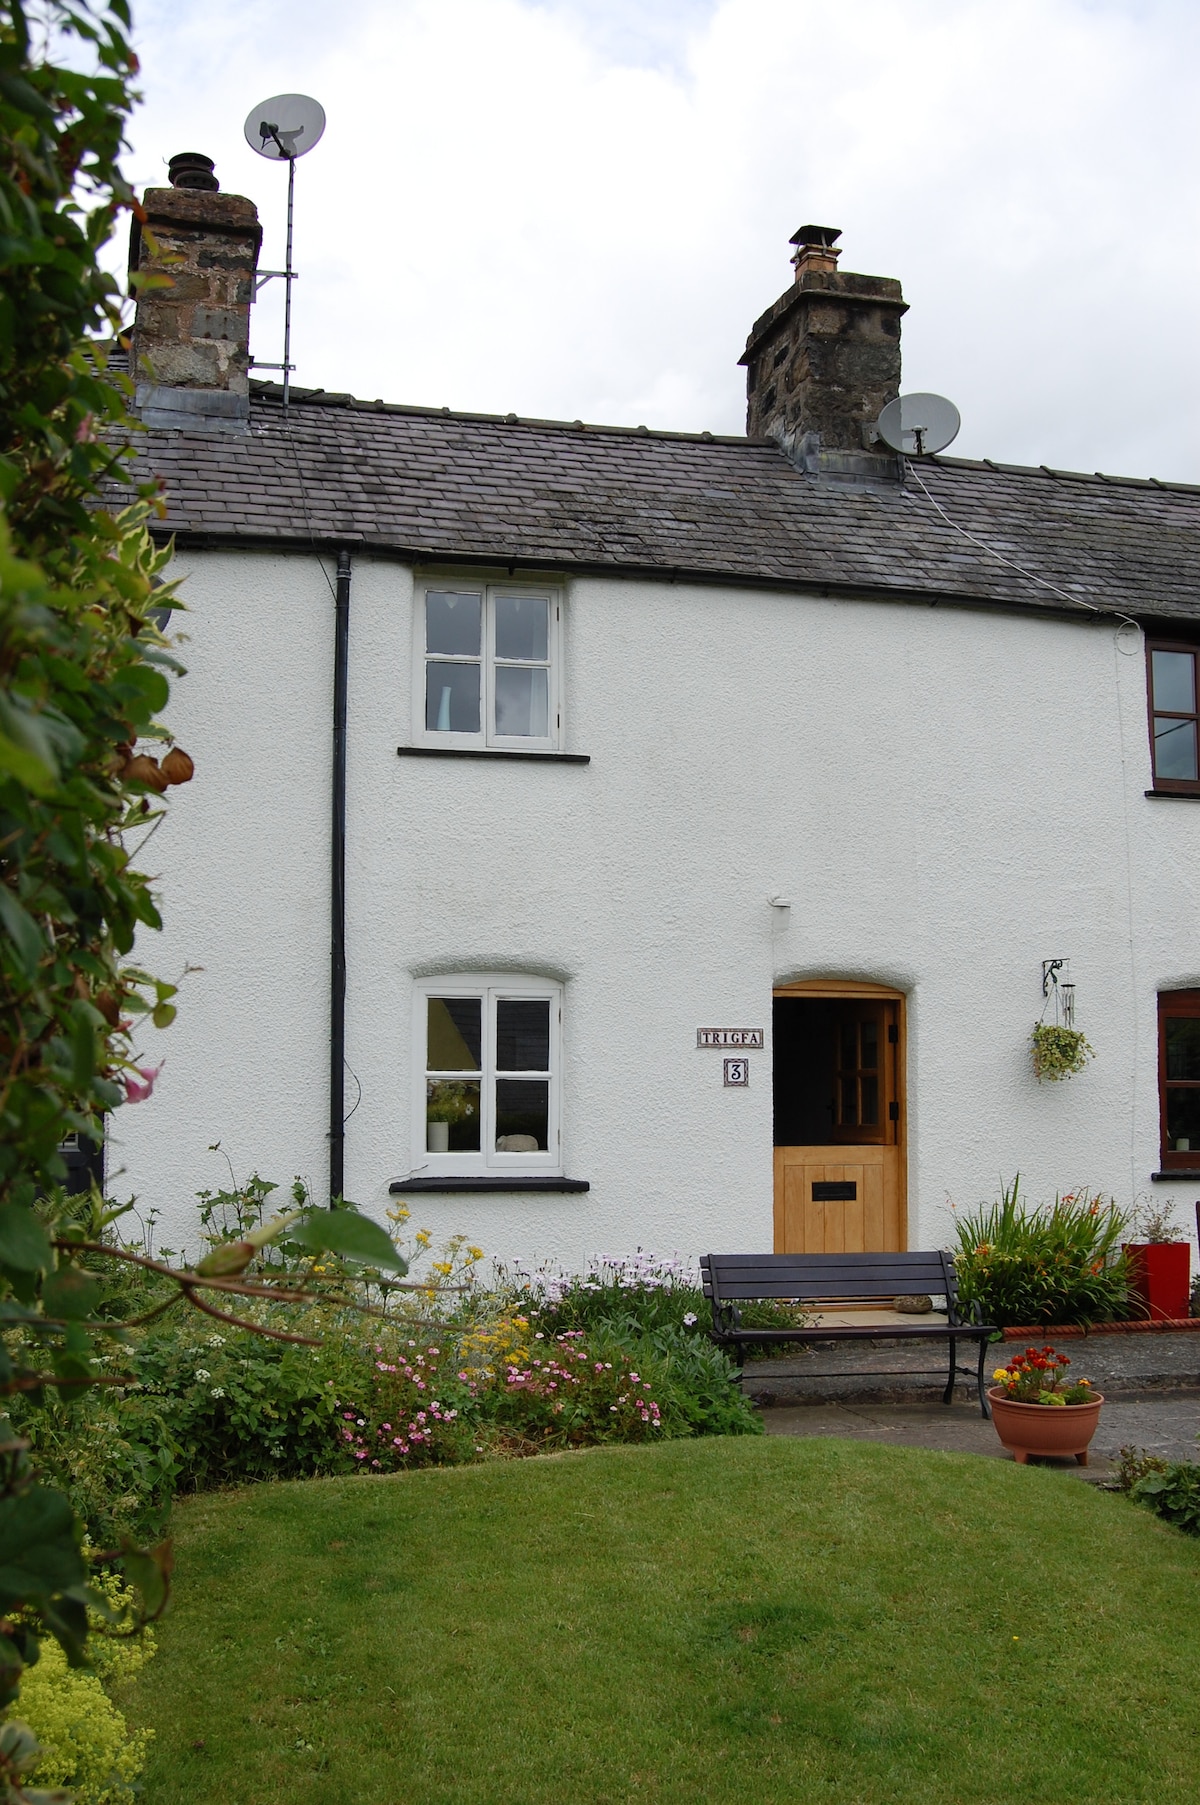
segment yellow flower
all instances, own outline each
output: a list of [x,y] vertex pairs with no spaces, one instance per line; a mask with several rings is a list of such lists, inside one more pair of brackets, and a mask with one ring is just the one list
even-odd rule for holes
[[467,1251],[469,1257],[472,1261],[476,1261],[484,1257],[484,1250],[480,1247],[470,1246]]
[[424,1248],[429,1246],[431,1241],[431,1235],[429,1231],[423,1229],[417,1231],[415,1235],[415,1240],[418,1245]]
[[448,1262],[434,1262],[432,1270],[446,1277],[450,1276],[453,1270],[452,1264]]
[[1003,1382],[1009,1377],[1008,1373],[1006,1368],[995,1369],[993,1375],[993,1379],[998,1382]]

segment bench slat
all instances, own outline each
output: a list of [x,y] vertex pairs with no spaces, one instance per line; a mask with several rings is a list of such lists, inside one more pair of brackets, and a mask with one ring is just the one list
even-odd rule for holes
[[723,1291],[734,1288],[746,1293],[754,1285],[825,1285],[826,1291],[861,1291],[870,1285],[882,1285],[884,1289],[908,1286],[910,1290],[920,1280],[937,1281],[938,1292],[946,1288],[947,1268],[938,1261],[938,1265],[885,1265],[881,1267],[856,1267],[852,1265],[833,1265],[815,1273],[805,1273],[802,1267],[789,1267],[780,1273],[768,1268],[740,1267],[736,1273],[722,1273],[719,1266],[713,1278]]
[[942,1251],[936,1247],[932,1249],[913,1249],[896,1253],[707,1253],[701,1257],[715,1265],[766,1265],[773,1268],[782,1265],[802,1265],[807,1268],[816,1265],[910,1265],[942,1259]]

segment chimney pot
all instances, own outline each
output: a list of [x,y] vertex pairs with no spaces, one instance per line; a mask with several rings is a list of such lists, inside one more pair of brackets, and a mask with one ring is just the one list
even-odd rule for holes
[[173,188],[219,192],[219,182],[214,173],[214,160],[200,153],[186,152],[171,157],[168,167],[168,179]]
[[840,229],[816,225],[801,226],[789,241],[796,248],[792,261],[798,282],[803,272],[809,270],[825,273],[834,273],[841,253],[835,242],[841,235]]

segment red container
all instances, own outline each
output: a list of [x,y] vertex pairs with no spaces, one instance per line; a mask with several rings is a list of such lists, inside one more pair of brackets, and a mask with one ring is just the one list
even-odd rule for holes
[[1185,1242],[1127,1244],[1122,1251],[1128,1256],[1133,1290],[1153,1320],[1188,1318],[1190,1306],[1190,1243]]

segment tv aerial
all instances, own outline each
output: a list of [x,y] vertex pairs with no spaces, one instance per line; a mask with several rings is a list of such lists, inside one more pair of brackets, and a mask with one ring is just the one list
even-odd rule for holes
[[283,404],[285,411],[289,404],[290,375],[294,367],[290,355],[292,283],[298,278],[292,264],[295,169],[296,159],[314,148],[324,132],[327,117],[320,103],[307,95],[285,94],[270,98],[252,109],[245,121],[244,135],[251,148],[266,159],[287,162],[288,169],[287,224],[285,270],[259,271],[255,278],[254,295],[269,280],[277,278],[285,281],[285,310],[283,364],[257,364],[256,368],[281,370],[283,374]]
[[929,456],[944,449],[957,437],[961,424],[959,410],[947,399],[936,394],[915,393],[900,396],[886,405],[879,416],[877,430],[881,439],[895,451],[912,456]]

